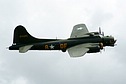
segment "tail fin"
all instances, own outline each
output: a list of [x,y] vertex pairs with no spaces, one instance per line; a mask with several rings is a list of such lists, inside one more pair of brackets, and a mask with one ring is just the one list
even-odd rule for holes
[[35,38],[29,34],[25,28],[22,26],[20,25],[16,27],[14,31],[14,35],[13,44],[26,44],[31,43],[38,42],[39,39]]

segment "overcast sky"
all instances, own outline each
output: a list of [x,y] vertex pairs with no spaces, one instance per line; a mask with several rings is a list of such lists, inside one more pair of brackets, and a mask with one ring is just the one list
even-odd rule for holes
[[[125,31],[126,25],[126,0],[0,0],[0,40],[0,46],[1,44],[0,53],[0,84],[126,84],[126,55],[125,51],[126,47],[126,29]],[[70,58],[67,52],[63,53],[60,51],[30,51],[24,54],[21,54],[17,51],[10,51],[5,48],[12,44],[13,38],[13,33],[14,29],[17,25],[21,25],[25,26],[29,33],[34,36],[40,38],[69,38],[72,30],[73,26],[80,23],[85,23],[90,31],[97,31],[100,26],[105,33],[105,35],[113,35],[117,40],[117,46],[113,48],[107,47],[102,53],[86,54],[85,56],[78,58]]]

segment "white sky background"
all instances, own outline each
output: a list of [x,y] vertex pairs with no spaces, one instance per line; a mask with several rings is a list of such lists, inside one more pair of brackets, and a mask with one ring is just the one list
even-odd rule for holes
[[[0,50],[0,84],[126,84],[126,59],[125,48],[126,50],[125,44],[126,38],[125,40],[126,15],[126,11],[125,0],[0,0],[0,27],[1,25],[0,37],[1,41],[0,42],[1,47]],[[13,38],[13,32],[14,28],[18,25],[22,25],[26,27],[26,28],[30,34],[36,37],[43,38],[67,38],[71,35],[72,27],[79,23],[85,23],[90,31],[98,31],[99,25],[105,33],[105,35],[112,35],[116,37],[118,41],[117,42],[117,46],[113,48],[106,48],[105,52],[94,54],[87,54],[83,57],[77,58],[73,58],[75,59],[69,57],[68,53],[63,53],[60,51],[30,51],[24,54],[19,54],[18,51],[10,51],[5,48],[12,44]]]

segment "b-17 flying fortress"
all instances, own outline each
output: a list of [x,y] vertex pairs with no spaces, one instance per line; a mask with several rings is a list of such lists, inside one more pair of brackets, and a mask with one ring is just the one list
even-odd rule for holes
[[42,39],[36,38],[30,35],[24,27],[20,25],[15,28],[14,33],[13,43],[12,46],[9,47],[9,50],[19,50],[20,53],[24,53],[28,51],[29,50],[60,50],[63,52],[69,51],[68,52],[71,58],[72,57],[79,57],[83,56],[87,53],[96,53],[101,51],[104,47],[109,46],[114,47],[115,45],[116,39],[115,41],[114,37],[110,36],[104,36],[104,33],[100,31],[102,30],[99,27],[99,32],[89,32],[85,24],[78,24],[74,26],[71,34],[70,38],[66,39]]

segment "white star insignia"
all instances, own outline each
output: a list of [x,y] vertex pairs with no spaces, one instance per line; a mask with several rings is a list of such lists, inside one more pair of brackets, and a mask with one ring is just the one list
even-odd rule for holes
[[51,43],[51,45],[50,47],[49,45],[50,49],[54,49],[54,47]]

